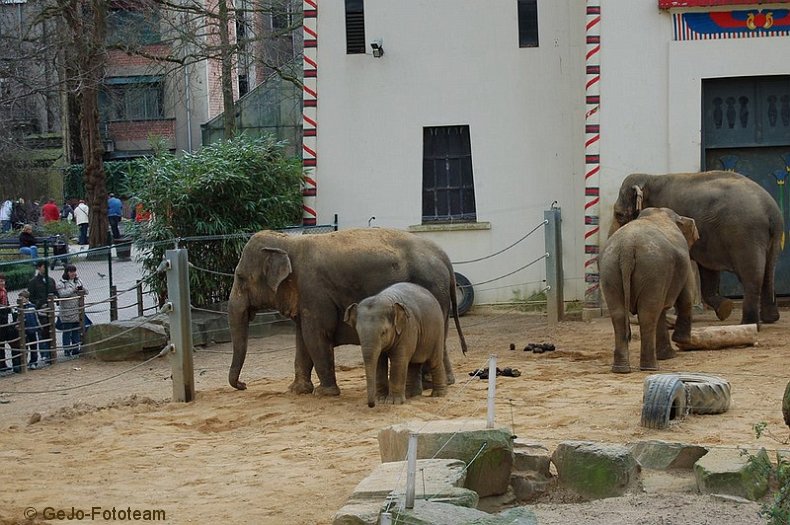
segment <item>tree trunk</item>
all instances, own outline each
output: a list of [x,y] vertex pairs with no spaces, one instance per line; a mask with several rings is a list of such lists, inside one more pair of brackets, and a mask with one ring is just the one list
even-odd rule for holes
[[90,226],[89,239],[89,246],[92,248],[106,245],[108,240],[108,228],[106,178],[102,160],[103,150],[99,127],[98,104],[98,87],[85,86],[82,91],[80,118],[80,133],[85,163],[85,184],[90,212],[89,222]]
[[231,45],[229,31],[230,23],[233,22],[229,14],[227,0],[218,0],[218,6],[219,28],[221,67],[221,84],[223,100],[224,124],[224,137],[226,140],[232,138],[236,133],[236,123],[233,93],[233,81],[232,72],[235,47]]

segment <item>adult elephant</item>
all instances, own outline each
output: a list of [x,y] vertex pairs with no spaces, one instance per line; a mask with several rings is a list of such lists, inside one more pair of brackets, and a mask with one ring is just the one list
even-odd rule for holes
[[[344,323],[344,315],[347,307],[377,293],[396,282],[410,282],[421,285],[435,296],[442,308],[446,335],[449,314],[452,310],[464,354],[467,346],[458,321],[454,274],[450,260],[444,251],[431,241],[400,230],[373,228],[343,230],[327,234],[294,236],[268,231],[258,232],[246,244],[236,269],[228,307],[230,329],[233,345],[233,358],[229,373],[229,384],[235,388],[244,390],[247,386],[238,379],[246,357],[249,322],[259,310],[273,307],[296,323],[295,379],[288,389],[297,394],[339,395],[334,366],[334,346],[360,343],[354,328]],[[444,360],[448,378],[452,380],[450,361],[445,348]],[[312,381],[312,371],[314,366],[321,384],[314,388]]]
[[720,320],[726,319],[732,311],[732,302],[719,295],[720,271],[732,271],[742,283],[744,293],[741,323],[771,323],[780,319],[775,299],[774,276],[783,228],[783,219],[777,204],[768,192],[756,183],[737,173],[726,171],[711,171],[700,173],[685,173],[661,175],[631,174],[622,183],[614,209],[614,216],[610,235],[620,227],[637,217],[641,209],[648,207],[668,207],[680,215],[693,218],[699,232],[699,239],[690,250],[691,258],[698,263],[703,301],[715,310]]

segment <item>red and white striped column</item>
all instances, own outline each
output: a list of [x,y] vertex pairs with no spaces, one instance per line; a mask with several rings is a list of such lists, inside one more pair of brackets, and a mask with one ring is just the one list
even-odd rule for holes
[[303,166],[305,170],[302,189],[303,199],[303,225],[310,226],[317,224],[317,215],[315,202],[317,190],[317,111],[318,96],[317,89],[317,55],[318,37],[317,32],[318,0],[303,0],[303,35],[304,39],[303,62],[304,81],[303,94],[303,129],[302,148]]
[[600,58],[601,42],[600,33],[601,13],[600,0],[588,0],[586,8],[586,103],[585,126],[585,248],[585,286],[584,309],[601,309],[598,260],[599,255],[600,231],[599,223],[600,213],[600,123],[599,119],[600,99]]

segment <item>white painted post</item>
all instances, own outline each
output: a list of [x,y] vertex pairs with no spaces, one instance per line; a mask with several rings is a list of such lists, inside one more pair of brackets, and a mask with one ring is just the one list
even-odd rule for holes
[[418,433],[410,433],[408,442],[407,461],[407,475],[405,501],[405,509],[413,509],[414,505],[415,495],[416,469],[417,441]]
[[496,356],[492,354],[489,358],[488,387],[488,397],[487,420],[487,428],[492,429],[494,426],[494,414],[495,410],[494,406],[496,386]]

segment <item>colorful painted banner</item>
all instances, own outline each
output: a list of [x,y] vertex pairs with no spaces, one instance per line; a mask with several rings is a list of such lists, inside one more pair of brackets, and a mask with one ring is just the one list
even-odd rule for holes
[[790,35],[790,9],[755,9],[741,11],[677,13],[673,14],[674,39],[678,41],[695,40],[748,38],[763,37],[786,36]]

